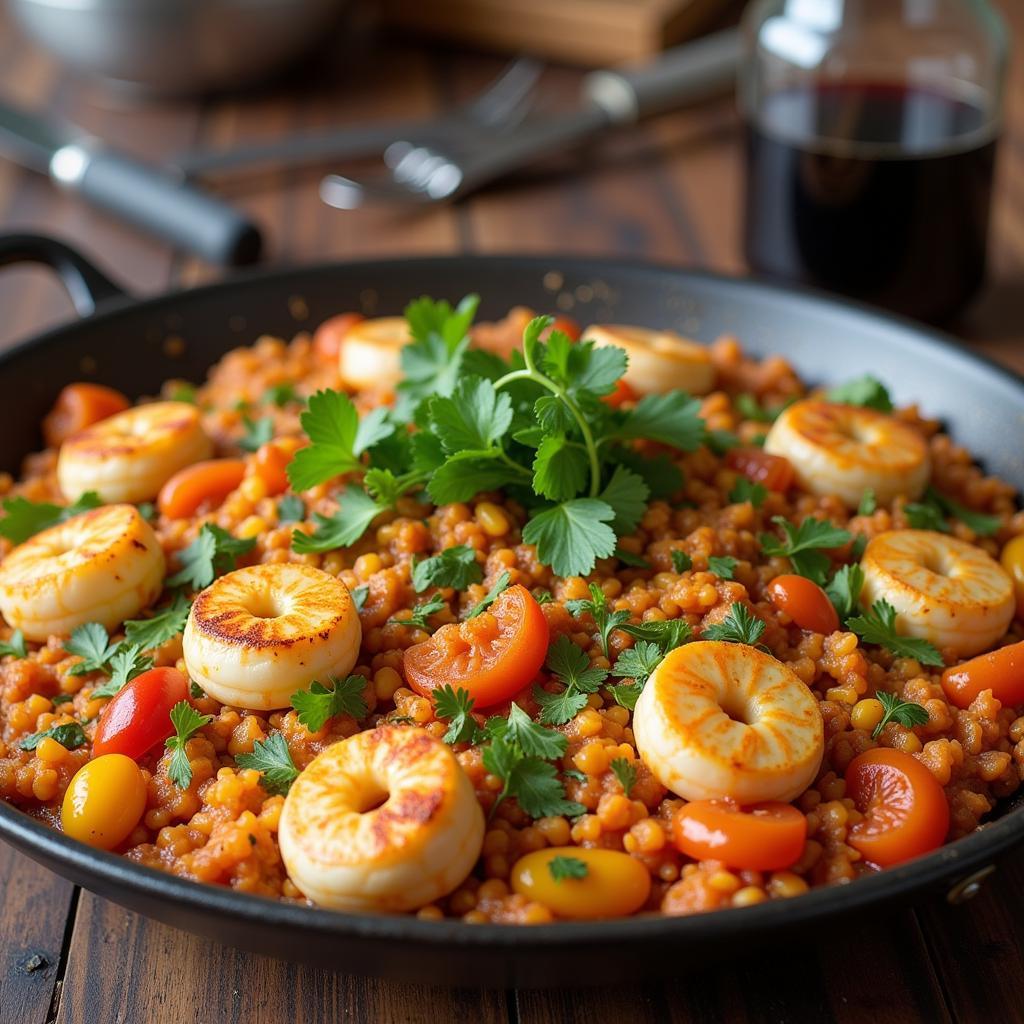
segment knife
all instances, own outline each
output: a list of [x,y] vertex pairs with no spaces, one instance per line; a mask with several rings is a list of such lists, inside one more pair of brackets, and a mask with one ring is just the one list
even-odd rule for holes
[[0,102],[0,153],[25,168],[48,176],[55,184],[131,224],[214,263],[238,265],[257,261],[263,242],[258,228],[237,210],[178,178],[112,149],[100,140],[69,125]]

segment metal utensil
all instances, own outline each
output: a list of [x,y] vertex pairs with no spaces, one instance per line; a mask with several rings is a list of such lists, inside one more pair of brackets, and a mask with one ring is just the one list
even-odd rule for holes
[[442,142],[476,127],[506,129],[516,126],[534,105],[537,85],[543,69],[541,62],[528,58],[521,58],[514,61],[469,104],[430,120],[358,124],[317,133],[285,137],[266,142],[237,145],[229,150],[199,150],[182,154],[173,162],[186,176],[207,179],[249,172],[262,166],[295,167],[331,160],[349,160],[378,155],[397,139],[412,138],[425,144]]
[[373,200],[427,203],[460,197],[545,155],[574,146],[612,126],[623,125],[732,90],[741,48],[738,30],[728,30],[671,50],[653,64],[633,70],[592,72],[584,78],[581,108],[570,114],[528,120],[501,138],[465,134],[444,142],[421,143],[407,137],[392,143],[383,154],[388,171],[358,180],[338,174],[327,175],[321,182],[320,195],[326,204],[341,209],[353,209]]
[[238,211],[181,180],[118,152],[72,126],[0,103],[0,153],[29,169],[48,176],[56,184],[123,219],[209,261],[226,264],[244,264],[257,260],[262,245],[259,230]]

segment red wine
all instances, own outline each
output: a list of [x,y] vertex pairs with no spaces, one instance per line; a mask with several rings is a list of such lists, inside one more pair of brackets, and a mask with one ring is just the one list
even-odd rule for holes
[[934,92],[878,83],[846,83],[803,90],[781,91],[763,101],[757,124],[747,124],[747,184],[745,250],[749,266],[762,275],[813,284],[928,321],[946,320],[964,307],[983,281],[996,136],[990,117],[981,107]]

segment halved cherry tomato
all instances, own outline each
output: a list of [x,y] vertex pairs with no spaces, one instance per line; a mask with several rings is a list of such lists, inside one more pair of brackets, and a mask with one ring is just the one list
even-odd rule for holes
[[130,681],[110,701],[100,716],[93,743],[93,754],[97,756],[112,753],[120,753],[137,760],[174,732],[169,715],[175,704],[188,698],[188,679],[175,668],[152,668]]
[[792,866],[802,855],[806,841],[807,825],[805,816],[793,805],[771,801],[742,808],[733,803],[715,800],[701,800],[688,803],[678,810],[673,820],[673,835],[676,848],[697,860],[719,859],[731,867],[752,870],[776,870]]
[[783,457],[770,454],[758,448],[738,447],[729,450],[726,455],[726,465],[754,482],[762,483],[767,489],[778,492],[785,492],[792,486],[795,476],[792,465]]
[[498,704],[510,698],[534,680],[546,657],[549,643],[549,630],[545,616],[538,603],[522,585],[513,585],[503,592],[488,611],[464,622],[443,625],[429,640],[408,648],[404,655],[405,674],[412,688],[426,697],[447,683],[455,690],[462,688],[468,691],[478,709]]
[[298,449],[304,445],[300,438],[280,438],[260,446],[255,455],[254,464],[254,472],[265,484],[270,495],[280,494],[288,488],[287,468]]
[[130,407],[130,400],[117,390],[97,384],[81,382],[67,385],[60,393],[53,407],[43,420],[42,429],[45,442],[49,447],[59,447],[69,436]]
[[617,408],[628,401],[632,402],[637,400],[639,396],[633,388],[626,382],[625,378],[620,378],[616,381],[615,390],[609,394],[605,395],[602,399],[605,403],[613,408]]
[[785,574],[772,579],[767,588],[770,599],[775,607],[789,616],[800,628],[823,634],[830,634],[839,628],[839,620],[837,612],[823,589],[805,577],[794,574]]
[[1000,557],[1000,562],[1013,581],[1017,605],[1017,617],[1024,620],[1024,534],[1011,539],[1003,548]]
[[169,518],[179,519],[192,516],[202,504],[219,505],[228,494],[239,486],[245,474],[245,463],[243,459],[225,458],[204,461],[188,466],[171,476],[160,490],[157,501],[159,511]]
[[336,362],[339,356],[341,344],[346,334],[358,323],[366,318],[358,313],[351,312],[337,315],[323,322],[316,330],[313,340],[313,347],[316,354],[327,363]]
[[942,787],[928,769],[910,754],[890,748],[875,748],[859,755],[850,762],[845,775],[847,794],[864,815],[863,820],[849,827],[846,842],[860,852],[868,862],[884,867],[904,862],[942,846],[949,828],[949,807]]
[[1006,706],[1024,705],[1024,642],[1019,642],[976,657],[962,664],[948,668],[943,672],[942,685],[948,699],[959,708],[967,708],[976,696],[985,690],[991,690],[994,697]]

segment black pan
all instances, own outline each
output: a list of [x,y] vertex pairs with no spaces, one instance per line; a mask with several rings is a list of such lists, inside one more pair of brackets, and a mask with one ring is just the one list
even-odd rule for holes
[[[456,257],[349,263],[249,274],[224,283],[143,301],[132,300],[80,256],[53,240],[24,236],[0,239],[0,264],[35,259],[58,270],[84,320],[38,337],[0,355],[0,468],[15,470],[25,453],[39,446],[38,424],[64,382],[92,378],[134,395],[153,394],[169,376],[200,381],[210,364],[227,350],[265,333],[288,337],[342,310],[397,314],[410,298],[424,293],[455,300],[471,290],[482,295],[481,316],[498,317],[515,303],[595,320],[669,326],[704,341],[734,332],[753,353],[782,353],[812,382],[833,382],[871,372],[883,378],[900,402],[919,401],[925,413],[943,418],[955,437],[984,458],[987,468],[1024,490],[1021,431],[1024,414],[1024,382],[929,330],[809,293],[661,267],[580,258]],[[175,926],[252,951],[352,972],[433,984],[526,986],[617,982],[692,970],[764,944],[788,941],[799,931],[825,943],[836,918],[906,903],[955,897],[1024,837],[1024,795],[1003,805],[981,831],[910,864],[795,899],[683,918],[652,918],[525,928],[422,921],[407,917],[359,916],[291,906],[175,878],[72,841],[0,803],[0,836],[46,866],[111,900]]]

